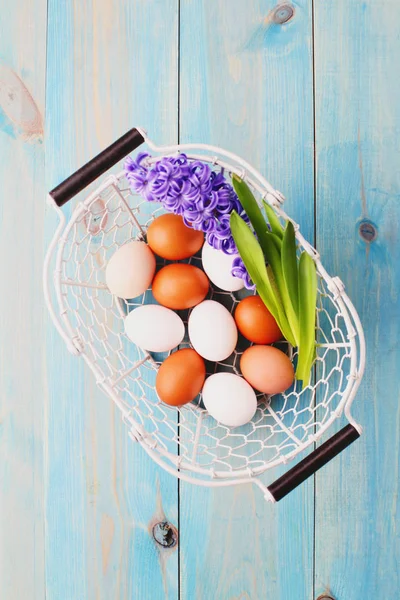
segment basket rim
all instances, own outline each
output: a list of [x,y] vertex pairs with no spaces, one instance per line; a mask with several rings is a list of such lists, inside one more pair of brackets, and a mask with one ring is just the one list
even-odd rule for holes
[[[198,159],[218,165],[230,172],[246,178],[247,182],[272,206],[278,216],[293,223],[298,242],[313,259],[318,271],[341,310],[346,326],[350,349],[350,372],[338,407],[318,430],[290,452],[254,468],[236,469],[221,471],[195,465],[165,449],[135,420],[124,402],[106,380],[104,375],[94,363],[83,346],[68,317],[68,310],[63,300],[61,276],[61,264],[63,252],[70,232],[75,223],[104,190],[110,186],[118,187],[119,181],[125,177],[124,171],[107,176],[99,186],[82,201],[78,201],[68,221],[63,210],[56,206],[50,195],[48,200],[58,214],[59,223],[46,255],[43,272],[45,298],[52,320],[68,348],[74,354],[82,357],[93,373],[100,388],[111,398],[121,411],[123,420],[130,426],[130,436],[141,444],[157,463],[180,478],[195,482],[205,481],[198,477],[208,478],[207,485],[226,485],[226,481],[232,484],[238,481],[248,481],[270,469],[288,462],[311,445],[319,440],[338,418],[344,413],[348,421],[361,433],[361,428],[354,419],[351,413],[351,406],[361,381],[365,366],[365,339],[360,319],[339,278],[330,276],[322,265],[319,254],[301,234],[298,224],[285,213],[282,207],[284,197],[270,185],[257,170],[239,157],[220,148],[203,144],[180,144],[172,146],[157,147],[146,139],[151,149],[157,152],[157,156],[149,160],[154,161],[161,157],[188,150],[202,150],[213,152],[211,156],[188,153],[188,159]],[[239,165],[239,167],[220,159],[218,155],[225,156]],[[56,306],[51,292],[50,279],[52,281],[56,299]],[[51,263],[55,259],[55,268],[51,271]],[[249,170],[253,177],[248,177]]]

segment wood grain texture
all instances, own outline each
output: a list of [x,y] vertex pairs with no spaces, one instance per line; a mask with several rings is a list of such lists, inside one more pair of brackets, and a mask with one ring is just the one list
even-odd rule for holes
[[[6,600],[80,600],[237,599],[310,600],[329,590],[336,600],[395,599],[400,588],[399,499],[400,392],[399,361],[399,207],[400,95],[397,60],[400,48],[398,3],[394,0],[339,0],[335,3],[305,0],[294,3],[294,16],[284,26],[273,23],[277,5],[271,0],[152,0],[56,1],[31,0],[0,1],[0,279],[3,283],[0,306],[0,598]],[[364,384],[354,404],[355,417],[366,427],[363,437],[316,475],[315,514],[313,481],[309,481],[276,506],[266,504],[258,490],[251,487],[212,490],[179,483],[161,470],[129,439],[120,417],[79,359],[71,356],[45,313],[40,279],[44,255],[57,223],[53,210],[45,207],[45,192],[135,124],[145,126],[156,142],[163,143],[179,141],[210,142],[247,157],[287,197],[286,208],[311,241],[314,233],[313,140],[313,91],[315,99],[317,245],[328,271],[341,277],[362,318],[367,338],[368,362]],[[153,525],[166,519],[176,526],[180,525],[180,548],[162,550],[152,538]],[[375,242],[365,242],[358,233],[362,222],[378,232]],[[283,471],[266,474],[267,484]],[[313,29],[315,86],[312,71]]]
[[[300,223],[306,236],[313,239],[313,121],[312,117],[311,2],[297,2],[295,19],[282,26],[272,24],[270,17],[275,5],[269,1],[242,2],[238,0],[213,2],[181,0],[180,89],[180,141],[206,142],[221,146],[243,156],[269,178],[273,185],[287,196],[287,209]],[[311,480],[277,506],[267,505],[259,491],[250,487],[212,490],[193,487],[184,483],[180,485],[181,593],[184,599],[271,598],[311,598],[313,584],[313,484]],[[281,471],[266,474],[265,481],[272,481]]]
[[[316,489],[316,592],[330,588],[335,598],[350,600],[398,597],[400,587],[399,572],[400,551],[399,536],[399,434],[400,430],[399,341],[399,265],[400,255],[398,237],[400,222],[399,192],[400,188],[399,160],[400,154],[400,89],[396,57],[400,51],[398,3],[392,0],[382,2],[339,1],[334,4],[322,2],[315,3],[317,206],[317,231],[318,247],[330,272],[341,277],[360,314],[366,334],[368,360],[364,382],[354,404],[354,413],[365,429],[363,438],[317,475]],[[378,233],[376,241],[367,243],[359,236],[359,224],[364,219],[371,220]]]
[[44,314],[42,298],[41,272],[43,257],[44,169],[44,149],[40,139],[40,125],[45,104],[46,2],[41,0],[21,1],[16,4],[0,3],[0,261],[1,294],[0,309],[0,597],[9,600],[28,598],[42,600],[45,595],[44,552],[43,464],[43,409],[45,381],[44,359],[45,353],[42,337]]
[[[47,412],[46,487],[46,582],[47,600],[177,598],[177,551],[159,551],[151,534],[152,524],[159,519],[167,519],[177,525],[177,481],[158,469],[142,450],[129,439],[118,412],[96,386],[94,379],[79,360],[68,355],[66,347],[48,322],[47,337],[47,364],[49,384]],[[135,124],[153,129],[160,143],[177,140],[177,2],[156,0],[135,2],[107,1],[99,5],[91,1],[62,3],[51,0],[49,4],[48,30],[46,182],[49,189]],[[47,221],[47,241],[54,230],[55,220],[51,211]]]

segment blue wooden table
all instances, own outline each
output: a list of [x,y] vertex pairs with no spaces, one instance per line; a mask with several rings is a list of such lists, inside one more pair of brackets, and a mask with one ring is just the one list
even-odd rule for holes
[[[0,0],[0,429],[0,596],[1,600],[191,599],[311,600],[325,593],[338,600],[387,600],[398,597],[400,586],[399,492],[400,366],[400,91],[398,59],[400,51],[400,15],[397,0],[299,0],[293,4],[263,0],[65,0]],[[268,505],[253,487],[210,490],[179,482],[154,465],[140,447],[130,441],[116,411],[79,360],[69,354],[49,320],[43,301],[41,276],[44,254],[57,222],[45,201],[46,191],[135,124],[144,126],[158,143],[193,141],[218,144],[247,158],[287,197],[286,210],[299,222],[306,237],[316,243],[328,272],[341,276],[365,326],[368,359],[365,377],[353,411],[366,430],[361,439],[278,505]],[[166,520],[179,530],[179,545],[165,550],[152,536],[153,524]]]

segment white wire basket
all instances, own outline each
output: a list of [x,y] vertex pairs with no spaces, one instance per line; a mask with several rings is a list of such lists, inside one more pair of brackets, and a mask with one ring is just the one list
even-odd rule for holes
[[[130,435],[161,466],[174,475],[192,483],[209,486],[222,486],[253,483],[260,487],[268,501],[278,501],[360,436],[361,428],[351,416],[351,406],[363,374],[365,362],[365,342],[360,320],[338,277],[331,277],[323,267],[318,253],[302,236],[298,226],[283,210],[284,197],[277,191],[249,164],[237,156],[220,148],[201,144],[189,144],[157,147],[142,129],[133,129],[49,193],[48,199],[59,215],[59,224],[46,256],[44,268],[44,289],[46,302],[55,325],[70,351],[84,360],[92,372],[98,385],[117,405]],[[163,405],[155,391],[155,380],[159,366],[167,355],[154,355],[134,345],[124,333],[124,318],[136,305],[152,302],[151,289],[135,300],[123,300],[112,295],[105,284],[105,268],[109,259],[120,246],[135,239],[145,239],[148,226],[163,210],[161,205],[133,194],[123,172],[107,177],[96,190],[85,197],[81,194],[68,221],[61,207],[112,166],[145,141],[152,152],[149,164],[163,157],[183,152],[191,160],[201,160],[227,176],[235,173],[245,180],[259,201],[264,200],[271,205],[282,222],[291,220],[295,227],[298,246],[310,254],[316,264],[318,277],[317,322],[317,350],[311,383],[302,390],[298,381],[285,393],[274,396],[258,395],[258,408],[251,422],[242,427],[230,428],[217,422],[205,409],[200,399],[181,407]],[[286,464],[310,447],[314,450],[274,482],[267,485],[261,476],[278,465]],[[228,371],[239,374],[239,359],[247,344],[242,341],[228,360],[209,366],[209,372]],[[243,294],[222,291],[212,285],[208,297],[221,302],[232,312]],[[348,424],[317,448],[317,441],[344,416]],[[195,255],[188,261],[201,267],[201,259]],[[290,356],[295,359],[296,349],[285,347]],[[181,347],[191,346],[186,337]],[[180,313],[186,324],[188,313]]]

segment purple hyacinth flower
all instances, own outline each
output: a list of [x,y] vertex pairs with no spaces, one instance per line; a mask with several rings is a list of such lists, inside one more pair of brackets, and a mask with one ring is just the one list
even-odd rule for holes
[[231,272],[232,276],[242,279],[246,288],[250,290],[254,290],[255,286],[252,282],[245,266],[241,257],[238,255],[233,259]]
[[224,215],[226,214],[223,215],[218,217],[218,224],[215,233],[220,239],[224,239],[230,236],[230,215]]
[[151,189],[154,194],[161,200],[168,194],[171,183],[176,180],[176,171],[175,166],[168,162],[164,162],[155,172],[155,176],[152,181],[151,185]]
[[208,219],[204,219],[201,224],[201,229],[204,233],[209,234],[214,233],[217,225],[215,219],[211,218]]
[[233,197],[233,192],[232,187],[225,183],[224,185],[220,185],[218,189],[215,192],[218,198],[218,214],[228,214],[232,211],[233,201],[232,203]]
[[161,201],[166,210],[175,214],[181,215],[186,225],[194,229],[204,232],[208,243],[214,248],[235,257],[232,269],[244,280],[247,288],[254,289],[244,265],[240,258],[230,230],[230,215],[234,209],[248,224],[249,220],[232,186],[226,180],[223,173],[212,171],[209,165],[198,160],[189,160],[185,154],[163,157],[150,166],[147,153],[139,153],[134,161],[130,156],[125,161],[125,174],[133,192],[140,194],[148,201]]
[[237,249],[232,235],[229,235],[229,236],[223,239],[222,242],[222,248],[221,246],[222,251],[226,254],[231,255],[237,254],[238,250]]
[[186,189],[191,185],[184,181],[172,181],[169,187],[168,193],[162,199],[163,204],[166,210],[173,212],[176,214],[183,214],[184,210],[184,203],[186,195]]
[[212,188],[211,173],[210,167],[206,164],[199,161],[194,161],[191,166],[191,174],[189,178],[193,185],[199,189],[200,194],[207,195],[211,192]]
[[146,159],[150,156],[147,152],[142,152],[137,154],[136,160],[134,160],[129,156],[125,159],[124,168],[127,174],[130,172],[136,172],[141,171],[143,175],[148,170],[148,166],[146,163]]
[[153,172],[143,165],[144,160],[149,156],[147,153],[139,153],[135,161],[129,157],[125,160],[124,167],[126,176],[132,190],[135,192],[144,196],[147,201],[156,201],[157,199],[153,194],[151,190],[151,184],[154,177]]
[[213,190],[218,190],[221,186],[226,185],[226,181],[223,173],[221,172],[215,173],[217,172],[212,172],[211,175],[212,186]]
[[219,198],[218,197],[218,193],[214,191],[213,191],[207,196],[202,198],[202,202],[204,214],[207,217],[213,217],[218,207]]
[[183,179],[187,179],[190,175],[191,171],[190,164],[186,155],[184,154],[180,154],[174,157],[170,157],[174,165],[179,166],[180,170],[180,177]]
[[207,233],[206,238],[206,240],[210,246],[217,250],[221,250],[222,248],[222,239],[221,239],[216,235],[214,231]]
[[196,226],[196,228],[201,229],[201,226],[204,220],[204,217],[202,211],[197,209],[195,205],[191,206],[193,207],[185,208],[182,214],[185,222],[191,223],[191,226]]

